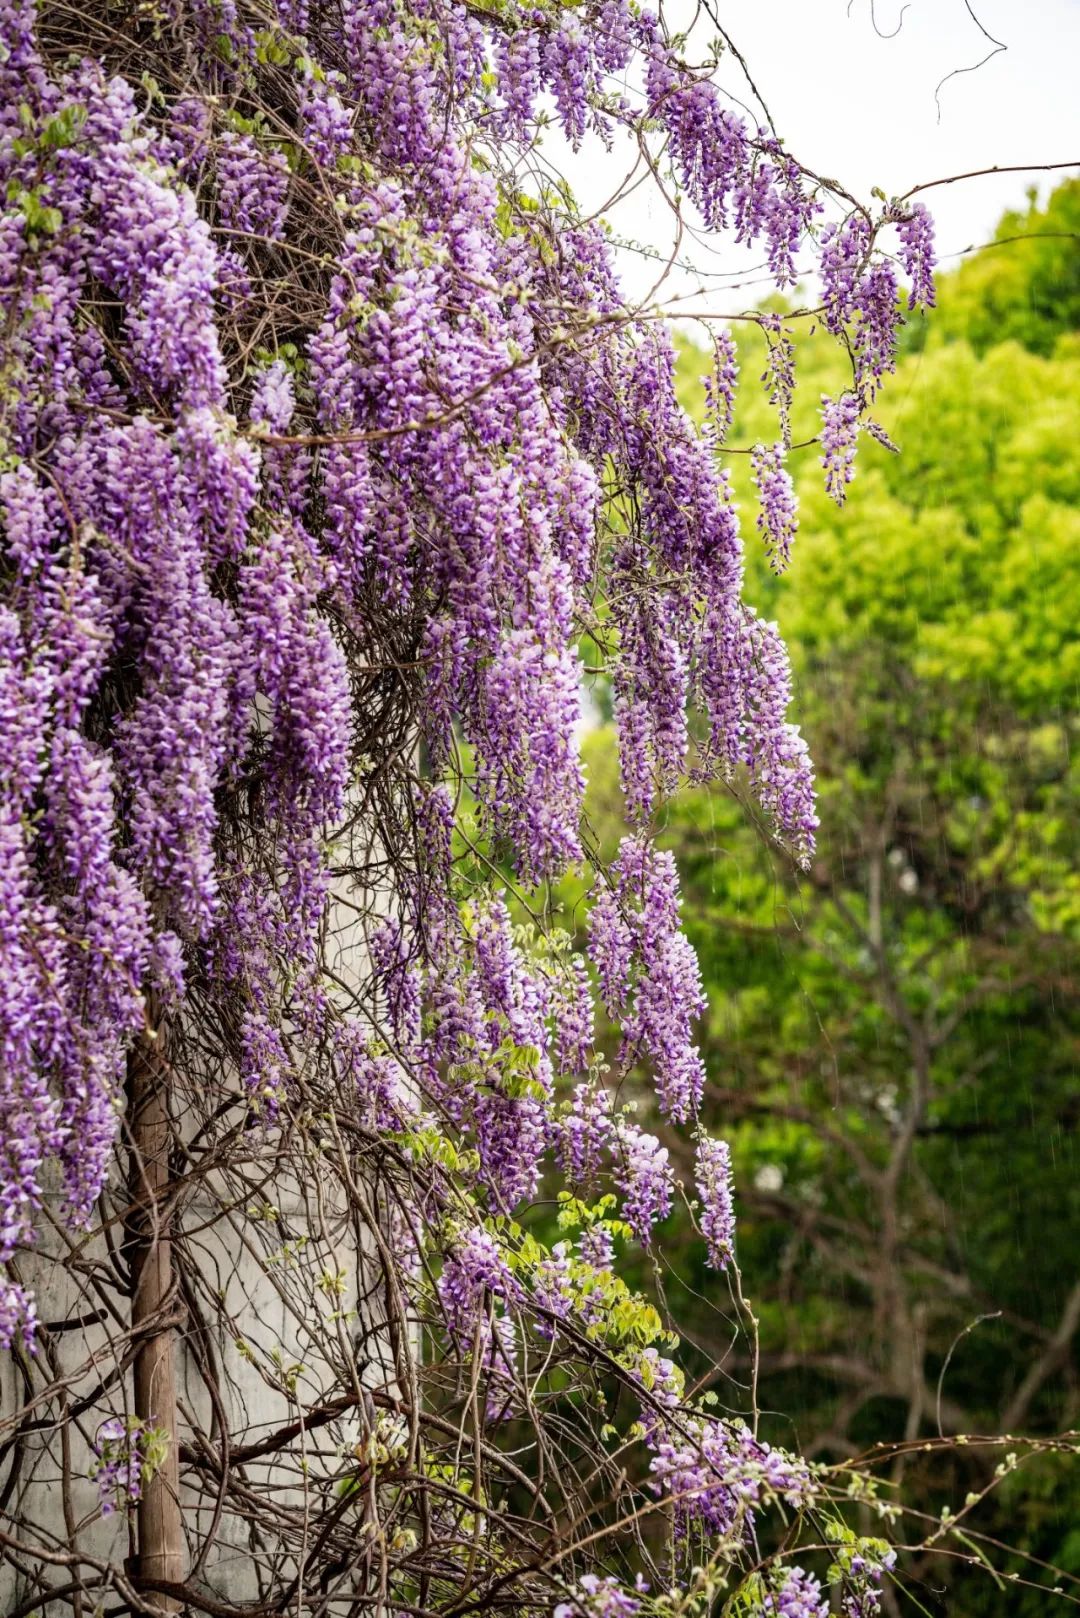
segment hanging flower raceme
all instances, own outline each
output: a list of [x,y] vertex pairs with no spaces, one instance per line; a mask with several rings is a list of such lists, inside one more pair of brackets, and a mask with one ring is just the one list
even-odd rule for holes
[[515,1302],[519,1296],[519,1289],[494,1238],[485,1230],[477,1228],[464,1234],[447,1259],[438,1283],[438,1296],[443,1309],[448,1332],[466,1348],[471,1347],[474,1337],[479,1336],[481,1344],[486,1343],[491,1332],[490,1313],[494,1305]]
[[703,1134],[699,1140],[696,1155],[695,1180],[701,1203],[701,1228],[706,1240],[708,1260],[711,1268],[724,1271],[732,1261],[734,1254],[735,1220],[733,1203],[730,1147],[726,1143]]
[[577,1583],[572,1600],[555,1605],[553,1618],[634,1618],[642,1610],[643,1598],[649,1589],[647,1583],[640,1574],[633,1592],[621,1588],[614,1576],[603,1578],[595,1574],[584,1574]]
[[782,444],[768,448],[758,444],[751,453],[752,477],[758,489],[761,501],[757,524],[763,537],[771,566],[778,573],[785,570],[790,560],[792,542],[798,525],[798,508],[792,480],[784,465],[784,450]]
[[672,1208],[674,1189],[668,1151],[655,1136],[631,1123],[624,1123],[619,1132],[614,1177],[622,1195],[622,1214],[639,1242],[646,1247],[651,1244],[653,1226],[667,1217]]
[[933,218],[922,203],[905,208],[901,204],[892,210],[892,217],[897,218],[903,266],[910,282],[908,308],[912,310],[919,306],[932,308],[935,303],[933,272],[935,263],[935,238]]
[[846,488],[854,476],[854,462],[859,423],[858,401],[852,393],[847,392],[835,400],[822,395],[822,464],[825,470],[826,488],[838,505],[842,505],[846,497]]
[[696,1115],[704,1083],[704,1066],[691,1034],[693,1020],[702,1014],[705,1005],[696,955],[679,926],[678,881],[673,856],[634,839],[624,839],[612,868],[612,885],[594,905],[590,947],[610,1015],[621,1022],[628,1044],[654,1064],[659,1107],[671,1118],[682,1123]]
[[775,1586],[763,1595],[757,1611],[765,1618],[827,1618],[829,1608],[828,1599],[823,1593],[818,1580],[798,1567],[789,1567],[782,1570]]
[[138,1503],[142,1493],[143,1456],[139,1427],[116,1416],[101,1423],[93,1442],[94,1457],[93,1474],[98,1486],[101,1515],[108,1516],[117,1510]]
[[739,370],[735,343],[729,331],[721,331],[715,339],[713,370],[703,379],[708,410],[706,425],[716,448],[722,447],[734,420],[736,394]]
[[653,1425],[648,1441],[653,1453],[651,1469],[657,1491],[671,1498],[679,1534],[685,1535],[698,1525],[710,1534],[751,1536],[755,1510],[771,1499],[780,1499],[793,1508],[811,1504],[814,1494],[810,1472],[805,1463],[755,1438],[746,1425],[693,1416],[681,1421],[672,1420]]

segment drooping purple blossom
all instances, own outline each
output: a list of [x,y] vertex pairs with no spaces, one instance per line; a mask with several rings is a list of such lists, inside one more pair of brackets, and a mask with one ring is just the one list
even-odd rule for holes
[[651,1345],[642,1352],[632,1373],[635,1380],[641,1383],[649,1397],[642,1405],[642,1422],[647,1442],[651,1443],[662,1428],[665,1414],[680,1409],[685,1391],[685,1379],[683,1373],[673,1360],[663,1355]]
[[[525,868],[534,878],[549,874],[580,855],[578,823],[585,784],[574,742],[580,714],[580,675],[571,654],[548,645],[531,629],[521,628],[507,637],[486,674],[485,703],[490,717],[485,740],[487,754],[480,779],[480,790],[491,807],[495,824],[523,852]],[[537,595],[542,595],[544,582],[536,578]]]
[[722,1271],[727,1269],[734,1256],[735,1221],[732,1189],[730,1148],[726,1142],[703,1134],[698,1141],[695,1168],[695,1180],[701,1207],[700,1223],[706,1242],[708,1263],[714,1269]]
[[535,30],[524,27],[500,32],[496,44],[501,105],[499,111],[499,125],[508,138],[523,140],[530,130],[534,106],[542,89],[542,47],[540,34]]
[[563,127],[575,150],[584,136],[591,83],[591,57],[585,31],[577,17],[571,13],[566,15],[560,26],[551,32],[544,46],[544,73],[554,97]]
[[98,1485],[101,1516],[110,1516],[117,1508],[135,1504],[141,1499],[143,1459],[139,1427],[135,1424],[115,1416],[101,1423],[93,1440],[94,1460],[91,1473]]
[[707,410],[706,419],[713,443],[718,448],[723,446],[733,421],[739,370],[735,343],[731,333],[725,330],[717,333],[714,343],[714,358],[712,370],[704,379]]
[[542,1317],[549,1315],[560,1321],[571,1314],[575,1299],[575,1291],[571,1274],[571,1254],[569,1242],[558,1242],[552,1247],[550,1256],[540,1260],[535,1267],[533,1282],[533,1299],[543,1313],[536,1324],[537,1335],[548,1340],[554,1336],[554,1327],[551,1321]]
[[649,1586],[639,1574],[633,1590],[626,1589],[613,1577],[587,1573],[578,1579],[570,1601],[558,1603],[554,1609],[553,1618],[633,1618],[640,1613]]
[[587,1066],[594,1039],[593,993],[586,963],[582,955],[572,954],[564,970],[558,973],[553,988],[552,998],[555,1029],[556,1067],[561,1075],[570,1076],[582,1072]]
[[649,1058],[655,1070],[658,1097],[662,1111],[678,1122],[696,1116],[704,1083],[704,1066],[691,1032],[694,1019],[702,1013],[705,1004],[696,955],[679,926],[678,880],[672,855],[631,838],[624,839],[612,868],[612,885],[597,902],[592,912],[590,949],[610,1015],[620,1019],[627,1042]]
[[769,401],[776,408],[782,446],[786,450],[791,444],[790,414],[795,390],[795,345],[790,331],[784,327],[779,315],[767,314],[760,317],[759,323],[766,338],[767,349],[765,369],[761,376]]
[[825,470],[826,489],[838,505],[842,505],[846,497],[846,488],[854,476],[854,463],[859,425],[859,402],[853,393],[847,391],[837,399],[822,395],[822,464]]
[[276,1117],[287,1096],[291,1066],[280,1029],[274,1027],[262,1010],[253,1007],[244,1014],[241,1039],[240,1072],[242,1081],[255,1109],[272,1120]]
[[385,997],[390,1027],[399,1046],[406,1049],[411,1048],[420,1037],[421,1008],[421,986],[416,964],[411,960],[403,931],[398,923],[388,920],[380,925],[371,939],[372,961]]
[[472,1117],[480,1163],[479,1177],[499,1211],[505,1213],[534,1196],[538,1186],[548,1138],[548,1127],[545,1103],[536,1095],[508,1096],[489,1091],[481,1094],[474,1103]]
[[611,1270],[614,1262],[614,1242],[610,1231],[605,1223],[599,1222],[586,1228],[582,1231],[578,1241],[579,1258],[597,1271],[603,1273]]
[[171,146],[172,158],[182,176],[190,181],[206,160],[210,150],[212,118],[206,102],[196,97],[186,97],[176,102],[169,115],[167,133]]
[[409,1095],[400,1062],[375,1046],[360,1024],[349,1024],[331,1034],[335,1046],[338,1071],[343,1081],[354,1091],[359,1119],[363,1127],[375,1135],[385,1136],[400,1132],[416,1119],[417,1110],[415,1098]]
[[822,232],[821,273],[826,324],[833,333],[839,335],[852,316],[861,279],[869,259],[872,245],[872,225],[864,212],[854,212],[841,225],[831,224]]
[[185,984],[183,948],[180,938],[168,929],[164,929],[154,938],[150,954],[150,967],[151,979],[155,990],[166,1006],[178,1005],[183,1000]]
[[791,546],[798,524],[798,504],[792,479],[784,466],[784,445],[778,444],[768,448],[762,445],[755,446],[751,457],[752,477],[761,497],[757,525],[764,541],[770,564],[777,573],[784,572],[790,560]]
[[896,1562],[896,1552],[880,1541],[859,1540],[854,1549],[843,1554],[840,1559],[844,1576],[842,1582],[841,1610],[845,1618],[877,1618],[882,1609],[882,1581],[885,1573],[891,1571]]
[[753,130],[732,106],[725,105],[716,85],[707,78],[694,76],[664,42],[658,25],[644,14],[640,30],[646,38],[646,91],[651,115],[658,119],[668,134],[673,162],[681,185],[697,207],[708,230],[733,228],[738,240],[750,243],[764,239],[770,271],[779,286],[790,285],[797,279],[794,254],[821,206],[803,184],[797,167],[766,130]]
[[871,264],[862,278],[857,289],[853,345],[858,389],[865,399],[872,399],[886,373],[894,369],[897,343],[898,319],[898,288],[894,266],[886,259],[878,259]]
[[463,1234],[446,1259],[437,1286],[438,1294],[448,1333],[466,1349],[470,1349],[477,1332],[486,1343],[489,1330],[489,1314],[492,1304],[514,1303],[519,1297],[519,1288],[494,1238],[484,1229],[477,1227]]
[[933,274],[935,263],[935,240],[933,218],[924,205],[917,202],[898,219],[897,228],[901,244],[901,261],[910,284],[908,308],[913,309],[920,305],[931,309],[935,303],[935,295]]
[[630,1123],[623,1122],[619,1131],[614,1170],[614,1178],[622,1194],[621,1214],[642,1246],[651,1246],[653,1226],[668,1216],[673,1202],[673,1179],[668,1150],[651,1134]]
[[36,1339],[37,1317],[34,1298],[21,1286],[2,1277],[0,1281],[0,1349],[11,1349],[17,1341],[30,1353],[36,1352]]
[[782,1569],[774,1586],[762,1596],[759,1611],[763,1618],[827,1618],[829,1603],[817,1578],[798,1567],[787,1567]]
[[738,757],[746,765],[763,809],[786,834],[796,859],[804,867],[810,862],[818,821],[815,804],[814,779],[807,745],[798,728],[786,718],[791,696],[791,664],[776,624],[749,615],[742,628],[748,676],[745,697],[747,720]]
[[218,139],[216,151],[218,204],[223,224],[230,230],[277,239],[281,236],[285,221],[289,180],[288,164],[281,152],[259,144],[250,136],[228,131]]
[[743,1423],[698,1417],[678,1424],[666,1421],[653,1424],[647,1441],[652,1452],[650,1470],[657,1493],[672,1500],[677,1535],[685,1535],[697,1524],[710,1533],[727,1534],[741,1524],[746,1533],[752,1522],[754,1509],[773,1497],[793,1507],[804,1507],[813,1501],[812,1477],[805,1463],[755,1438]]
[[339,159],[348,154],[351,142],[353,116],[341,96],[346,89],[344,77],[335,71],[316,76],[313,72],[305,77],[299,100],[301,131],[308,148],[320,167],[333,171]]
[[557,1144],[560,1160],[566,1174],[575,1185],[584,1186],[594,1181],[599,1174],[604,1153],[614,1136],[611,1093],[601,1086],[581,1083],[575,1086],[567,1111],[561,1121],[557,1136]]

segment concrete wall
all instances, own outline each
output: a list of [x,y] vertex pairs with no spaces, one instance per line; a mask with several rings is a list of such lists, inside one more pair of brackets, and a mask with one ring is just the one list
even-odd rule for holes
[[[220,1456],[224,1418],[231,1451],[258,1444],[305,1412],[364,1387],[394,1390],[395,1374],[382,1321],[384,1306],[372,1241],[350,1207],[335,1161],[336,1147],[317,1118],[310,1119],[291,1136],[286,1157],[280,1133],[263,1127],[235,1133],[226,1154],[228,1168],[193,1181],[175,1219],[178,1261],[193,1281],[175,1337],[181,1446],[194,1444],[200,1430]],[[0,1515],[0,1531],[20,1539],[27,1551],[0,1546],[0,1614],[11,1614],[43,1586],[66,1586],[73,1574],[62,1558],[76,1549],[86,1583],[97,1578],[94,1561],[122,1568],[131,1548],[129,1514],[123,1507],[103,1518],[93,1472],[95,1435],[105,1418],[132,1414],[128,1300],[120,1283],[126,1187],[115,1183],[103,1199],[113,1224],[80,1238],[65,1232],[58,1175],[47,1185],[37,1248],[19,1259],[21,1278],[34,1289],[48,1341],[34,1358],[0,1352],[0,1444],[19,1432],[14,1483]],[[190,1569],[203,1551],[199,1582],[219,1600],[256,1601],[271,1577],[290,1576],[305,1549],[304,1509],[330,1480],[339,1480],[374,1417],[369,1399],[346,1416],[296,1439],[287,1455],[250,1460],[235,1480],[269,1508],[269,1524],[259,1532],[234,1500],[220,1510],[217,1473],[207,1468],[180,1489]],[[334,909],[330,963],[350,999],[368,960],[363,924],[352,907]],[[182,1141],[194,1144],[228,1085],[209,1082],[169,1097],[174,1128]],[[209,1354],[221,1402],[216,1409],[199,1366]],[[48,1618],[71,1614],[70,1601],[58,1599],[32,1609]],[[353,1339],[366,1332],[364,1369],[358,1373]],[[16,1453],[10,1450],[0,1468],[0,1490]],[[235,1131],[241,1108],[218,1127]],[[104,1608],[116,1608],[117,1597],[105,1593]]]

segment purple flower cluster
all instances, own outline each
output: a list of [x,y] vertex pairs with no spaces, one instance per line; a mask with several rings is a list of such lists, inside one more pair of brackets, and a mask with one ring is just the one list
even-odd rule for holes
[[854,462],[857,438],[860,425],[858,399],[850,392],[846,392],[837,399],[822,395],[822,464],[825,470],[826,489],[838,505],[842,505],[846,497],[846,488],[854,476]]
[[519,1288],[495,1239],[480,1226],[463,1234],[446,1259],[437,1284],[438,1295],[449,1335],[464,1349],[471,1349],[476,1333],[486,1344],[490,1331],[490,1317],[493,1304],[514,1304],[520,1297]]
[[303,84],[299,100],[301,130],[308,149],[319,166],[332,172],[340,158],[348,155],[351,145],[353,116],[342,98],[347,89],[342,74],[331,71],[320,76],[310,72]]
[[265,1013],[255,1009],[250,1009],[244,1013],[241,1037],[240,1064],[241,1079],[256,1110],[271,1119],[276,1118],[287,1095],[290,1063],[281,1033],[269,1020]]
[[703,1134],[699,1139],[696,1156],[695,1181],[701,1204],[701,1228],[706,1240],[709,1266],[720,1271],[727,1269],[734,1256],[735,1220],[733,1200],[730,1149],[727,1143]]
[[540,1258],[533,1267],[531,1302],[542,1312],[535,1323],[536,1334],[547,1341],[555,1337],[555,1321],[572,1319],[578,1330],[588,1331],[610,1327],[614,1249],[611,1233],[605,1224],[598,1224],[581,1233],[576,1256],[567,1242],[556,1243],[548,1256]]
[[898,320],[897,314],[899,293],[894,267],[888,260],[880,259],[871,264],[860,284],[853,337],[857,386],[862,397],[868,400],[873,398],[885,374],[895,368]]
[[797,278],[794,256],[820,207],[797,166],[766,129],[752,130],[739,113],[725,103],[712,80],[692,74],[664,41],[658,24],[646,14],[642,19],[649,112],[665,129],[679,183],[698,209],[708,230],[732,229],[738,242],[764,241],[770,271],[779,286],[792,285]]
[[841,225],[831,224],[821,233],[821,273],[825,318],[829,330],[840,336],[851,317],[858,302],[862,276],[870,260],[873,242],[873,229],[868,215],[861,211],[851,214]]
[[710,1533],[726,1535],[738,1530],[749,1537],[755,1509],[774,1498],[799,1509],[813,1502],[812,1480],[805,1464],[755,1438],[745,1425],[698,1417],[683,1420],[655,1422],[646,1412],[647,1441],[652,1452],[650,1468],[656,1492],[672,1502],[677,1534],[684,1535],[697,1524]]
[[854,1549],[841,1552],[840,1563],[843,1572],[841,1606],[844,1618],[878,1618],[882,1608],[882,1594],[881,1587],[884,1574],[894,1567],[897,1553],[880,1541],[859,1540]]
[[417,1056],[427,1072],[431,1089],[460,1130],[472,1130],[479,1156],[479,1180],[499,1212],[506,1213],[536,1188],[548,1139],[553,1077],[550,1017],[553,1007],[550,981],[517,944],[505,902],[499,899],[473,913],[468,940],[452,934],[447,940],[447,952],[426,974],[431,1024]]
[[621,1213],[642,1246],[650,1246],[653,1225],[666,1218],[671,1209],[673,1197],[673,1176],[669,1161],[669,1152],[654,1136],[623,1120],[620,1125],[614,1176],[623,1198]]
[[779,315],[768,314],[760,317],[759,324],[766,338],[767,348],[766,367],[760,378],[767,390],[769,401],[776,409],[784,449],[790,448],[790,414],[795,388],[795,344],[790,332],[784,328]]
[[810,861],[818,820],[815,805],[813,773],[805,740],[786,717],[791,695],[791,673],[787,652],[775,623],[749,617],[743,625],[747,656],[754,675],[746,700],[751,719],[741,754],[764,810],[786,831],[795,854],[804,866]]
[[372,938],[370,947],[373,965],[381,988],[385,996],[389,1024],[399,1048],[411,1049],[419,1041],[421,1030],[421,985],[415,963],[410,960],[403,931],[399,923],[389,920],[379,927]]
[[[325,904],[321,829],[342,803],[352,720],[347,676],[329,625],[316,608],[319,553],[302,525],[306,470],[301,456],[268,450],[265,467],[228,412],[232,397],[217,332],[214,295],[224,266],[179,176],[204,166],[211,136],[211,102],[192,96],[175,107],[160,141],[137,111],[131,88],[88,65],[55,84],[38,68],[29,30],[21,43],[31,129],[76,108],[76,140],[51,146],[44,186],[64,227],[33,246],[17,236],[2,276],[12,394],[22,402],[10,418],[14,467],[0,479],[0,517],[11,596],[1,608],[0,730],[9,763],[0,786],[2,898],[0,1253],[31,1239],[42,1160],[57,1155],[65,1167],[70,1217],[84,1219],[100,1189],[114,1141],[126,1041],[145,1019],[144,988],[173,1008],[185,997],[185,952],[212,942],[226,966],[222,983],[245,997],[236,1059],[259,1106],[279,1106],[288,1078],[281,1037],[282,965],[310,958]],[[252,749],[263,761],[280,867],[264,871],[265,889],[230,872],[218,834],[218,793]],[[110,361],[100,329],[79,301],[95,284],[126,309],[120,359]],[[279,433],[291,415],[291,384],[279,365],[257,389],[256,414]],[[37,155],[5,147],[8,184],[33,184]],[[268,536],[250,527],[260,493],[277,514]],[[239,562],[236,597],[222,593],[219,567]],[[131,669],[132,695],[116,707],[116,672]],[[222,876],[230,878],[230,907],[221,908]]]
[[727,330],[719,332],[715,339],[713,369],[705,378],[705,391],[707,410],[707,425],[713,445],[718,449],[723,446],[733,421],[739,370],[735,341]]
[[841,223],[828,225],[821,236],[821,272],[825,324],[834,335],[846,337],[854,364],[854,394],[845,394],[839,403],[852,419],[841,422],[826,420],[822,438],[827,489],[842,504],[844,485],[851,479],[858,419],[864,406],[872,400],[885,375],[895,369],[898,330],[904,319],[894,264],[875,247],[880,227],[895,222],[900,240],[900,259],[910,283],[907,309],[934,304],[934,235],[931,217],[921,204],[909,207],[893,202],[876,223],[864,209],[853,212]]
[[787,1567],[782,1570],[775,1586],[764,1595],[758,1610],[762,1618],[827,1618],[829,1608],[828,1597],[823,1594],[818,1579],[797,1567]]
[[569,1107],[561,1120],[556,1140],[561,1165],[570,1180],[578,1186],[585,1186],[595,1181],[600,1171],[603,1153],[611,1146],[615,1136],[615,1126],[612,1114],[612,1096],[603,1086],[581,1083],[575,1086]]
[[509,1309],[522,1301],[520,1288],[494,1238],[479,1226],[463,1234],[447,1255],[436,1288],[448,1336],[460,1354],[467,1356],[477,1353],[486,1381],[486,1416],[489,1421],[507,1420],[517,1405],[517,1328]]
[[559,1242],[552,1247],[550,1256],[537,1262],[533,1280],[533,1299],[543,1313],[536,1323],[537,1334],[548,1339],[554,1336],[553,1324],[543,1316],[548,1314],[558,1320],[564,1319],[572,1313],[575,1299],[571,1269],[572,1261],[569,1243]]
[[751,459],[752,477],[761,497],[757,526],[762,535],[771,566],[777,574],[785,570],[790,560],[792,542],[798,526],[798,503],[791,477],[784,464],[785,449],[781,443],[768,448],[759,444],[753,449]]
[[97,1480],[101,1515],[110,1516],[118,1507],[137,1503],[141,1497],[143,1459],[138,1425],[120,1418],[109,1418],[98,1427],[93,1446],[95,1458],[91,1475]]
[[544,92],[551,96],[564,134],[576,149],[591,125],[608,141],[610,117],[604,107],[604,76],[622,73],[635,50],[631,8],[627,0],[600,0],[588,16],[558,15],[549,23],[542,10],[521,8],[512,30],[500,31],[496,44],[498,128],[505,138],[528,142],[536,132],[537,104]]
[[640,1355],[636,1366],[632,1367],[631,1374],[644,1388],[649,1398],[641,1403],[641,1424],[646,1443],[652,1448],[664,1434],[667,1414],[678,1412],[683,1403],[685,1388],[685,1376],[671,1359],[662,1355],[653,1347],[649,1347]]
[[570,14],[547,38],[544,48],[545,76],[552,92],[562,125],[572,145],[576,150],[584,136],[588,106],[592,63],[588,37],[577,18]]
[[[612,679],[622,780],[631,821],[643,826],[659,792],[672,790],[685,766],[688,706],[699,704],[709,719],[709,738],[697,771],[727,776],[738,763],[750,763],[755,786],[766,778],[754,766],[778,741],[777,711],[791,699],[789,684],[767,685],[780,663],[755,661],[751,614],[741,599],[742,553],[737,521],[726,477],[716,469],[708,443],[695,433],[677,403],[671,343],[653,328],[639,335],[622,379],[618,352],[607,362],[612,378],[603,417],[595,420],[596,365],[583,377],[576,409],[589,442],[617,460],[627,486],[636,489],[635,520],[615,548],[608,585],[609,613],[620,638]],[[794,795],[770,795],[779,831],[804,859],[812,846],[812,827],[801,803],[814,792],[808,770]],[[784,745],[786,770],[797,768],[796,751]],[[784,537],[790,539],[791,515],[784,515]],[[795,821],[785,817],[789,803],[799,811]]]
[[218,206],[222,223],[229,229],[277,240],[282,234],[286,217],[289,180],[288,164],[280,151],[268,150],[249,136],[229,131],[219,138],[216,149]]
[[935,296],[933,273],[935,264],[935,236],[932,216],[923,204],[916,204],[899,216],[897,227],[901,245],[901,260],[910,284],[908,308],[913,309],[920,305],[929,308],[934,306]]
[[170,112],[167,128],[172,158],[180,174],[187,180],[194,179],[210,152],[212,118],[206,103],[198,98],[185,98],[175,103]]
[[35,1353],[35,1338],[37,1323],[36,1305],[32,1296],[22,1287],[6,1279],[0,1279],[0,1348],[10,1349],[17,1339],[28,1352]]
[[839,337],[848,327],[855,368],[856,387],[860,400],[872,398],[885,373],[894,370],[897,332],[901,319],[895,270],[889,259],[873,256],[874,228],[868,215],[855,212],[840,226],[830,226],[823,235],[822,272],[826,326]]
[[633,1618],[642,1610],[642,1598],[648,1593],[648,1585],[639,1574],[633,1592],[624,1587],[612,1576],[603,1577],[589,1572],[581,1576],[574,1587],[571,1600],[557,1604],[552,1618]]
[[620,1018],[627,1043],[649,1058],[654,1068],[660,1107],[669,1118],[682,1123],[696,1115],[704,1085],[704,1065],[691,1036],[691,1024],[706,1008],[696,956],[679,925],[678,879],[672,854],[656,850],[638,839],[626,838],[611,869],[612,884],[592,910],[590,950],[610,1016]]
[[555,1022],[556,1066],[561,1075],[575,1075],[587,1067],[594,1040],[594,1018],[593,993],[586,963],[582,956],[574,953],[556,979],[553,990],[553,1015]]
[[614,1242],[608,1226],[603,1221],[583,1229],[578,1241],[578,1252],[582,1262],[601,1274],[612,1271],[614,1260]]

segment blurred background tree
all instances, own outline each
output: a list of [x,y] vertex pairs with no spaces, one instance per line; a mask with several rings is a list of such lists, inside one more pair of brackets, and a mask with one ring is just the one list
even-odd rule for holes
[[[776,580],[755,552],[750,597],[778,619],[794,657],[801,714],[818,772],[823,827],[813,871],[800,877],[731,799],[693,792],[669,810],[665,834],[682,870],[688,924],[711,998],[703,1040],[710,1080],[704,1122],[733,1142],[742,1266],[752,1277],[760,1332],[760,1403],[774,1432],[825,1459],[858,1453],[877,1442],[961,1433],[1054,1432],[1078,1425],[1080,1296],[1080,877],[1077,790],[1080,783],[1080,181],[1068,181],[1047,204],[1004,217],[995,242],[942,281],[938,313],[907,328],[905,357],[880,413],[898,456],[864,436],[844,512],[824,495],[816,445],[790,454],[803,511],[790,574]],[[1047,1457],[1026,1461],[969,1523],[1033,1556],[1080,1574],[1080,1501],[1073,1470]],[[965,1571],[972,1544],[947,1535],[945,1555],[923,1565],[926,1610],[975,1617],[1043,1612],[1052,1575],[1017,1557],[1012,1566],[1042,1592]],[[689,1228],[677,1272],[663,1278],[702,1349],[702,1368],[721,1360],[736,1405],[750,1366],[732,1343],[731,1309]],[[898,1463],[922,1500],[980,1491],[1002,1455],[973,1445],[943,1458],[917,1450]],[[814,400],[844,390],[843,360],[813,335],[798,344],[800,383],[791,429],[795,446],[817,434]],[[765,355],[746,340],[734,447],[776,439],[776,415],[759,380]],[[618,839],[612,731],[602,724],[587,739],[594,827],[605,844]],[[686,407],[700,416],[708,356],[687,344],[681,357]],[[746,455],[736,484],[751,552],[755,498]]]

